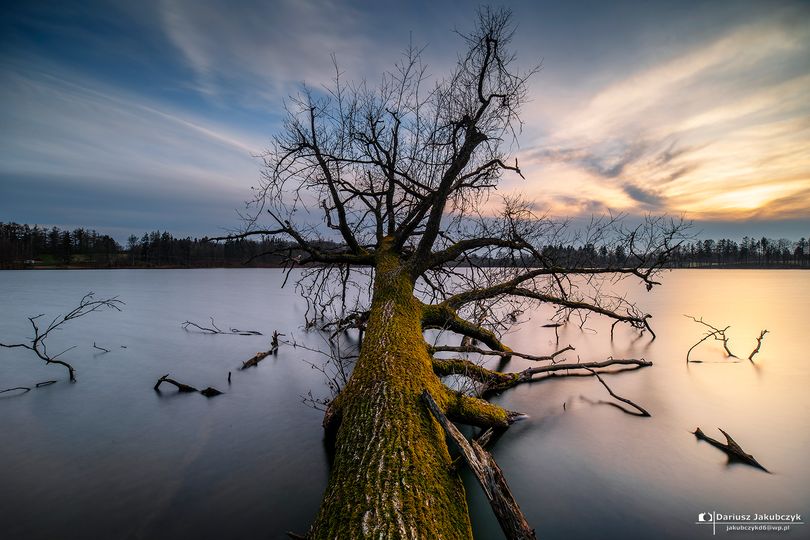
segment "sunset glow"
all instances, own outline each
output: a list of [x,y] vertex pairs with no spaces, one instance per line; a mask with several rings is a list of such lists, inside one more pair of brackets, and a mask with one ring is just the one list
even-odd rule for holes
[[[441,3],[424,14],[387,5],[377,12],[356,6],[298,2],[242,5],[227,20],[212,24],[219,2],[195,3],[193,10],[181,0],[170,0],[130,7],[99,4],[95,10],[40,4],[20,7],[5,20],[0,65],[2,84],[0,151],[0,212],[9,220],[128,229],[153,225],[195,235],[235,225],[237,209],[260,174],[258,155],[278,128],[283,99],[299,91],[301,81],[316,89],[332,77],[331,54],[335,53],[346,80],[372,79],[393,63],[408,40],[427,45],[425,56],[435,74],[452,62],[457,38],[445,30],[466,25],[465,15]],[[513,6],[521,30],[516,46],[522,66],[542,62],[543,69],[533,78],[523,129],[513,146],[527,180],[506,176],[499,192],[524,194],[539,209],[560,215],[588,215],[607,212],[682,214],[705,224],[751,220],[773,223],[782,235],[804,236],[810,225],[810,14],[802,2],[708,4],[678,8],[594,7],[592,12],[521,1]],[[136,45],[135,35],[151,34],[150,47]],[[31,198],[30,191],[46,192],[45,197]]]

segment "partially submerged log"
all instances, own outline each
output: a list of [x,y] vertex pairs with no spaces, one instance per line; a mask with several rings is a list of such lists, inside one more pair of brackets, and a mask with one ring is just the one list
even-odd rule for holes
[[244,361],[242,365],[239,369],[242,370],[257,366],[260,362],[275,351],[272,347],[270,350],[256,353],[255,355],[246,361]]
[[160,390],[160,385],[165,382],[173,385],[182,393],[194,393],[198,392],[208,398],[223,394],[224,393],[212,387],[208,387],[200,391],[196,388],[186,384],[177,381],[169,377],[169,374],[166,374],[158,379],[154,387],[155,392]]
[[727,453],[730,459],[738,461],[760,469],[766,472],[770,472],[763,466],[750,454],[746,453],[738,443],[726,432],[722,429],[718,428],[721,433],[725,436],[727,443],[722,443],[708,436],[698,427],[693,433],[699,440],[703,440]]
[[429,392],[425,390],[422,394],[422,399],[434,417],[440,424],[448,436],[456,443],[470,468],[479,482],[496,516],[507,539],[512,540],[522,539],[534,540],[536,536],[514,498],[499,467],[490,454],[475,441],[468,441],[449,420],[438,406]]
[[280,343],[279,338],[285,335],[275,330],[274,329],[271,340],[271,348],[267,351],[257,353],[252,357],[243,363],[239,369],[243,370],[248,368],[257,366],[260,362],[268,356],[276,354],[279,348]]

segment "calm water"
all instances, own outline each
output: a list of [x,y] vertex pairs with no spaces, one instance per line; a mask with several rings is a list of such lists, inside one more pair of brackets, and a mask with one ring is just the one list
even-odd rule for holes
[[[24,316],[68,311],[86,291],[119,296],[128,303],[122,313],[96,314],[77,321],[52,339],[51,347],[79,345],[67,356],[78,369],[78,384],[68,384],[62,367],[47,367],[25,351],[0,350],[0,389],[56,378],[60,383],[18,396],[0,395],[0,525],[3,538],[282,538],[285,530],[304,532],[313,517],[328,476],[328,457],[322,442],[321,414],[301,403],[302,393],[324,394],[321,375],[302,361],[312,353],[287,347],[249,372],[235,371],[240,362],[267,348],[267,337],[210,336],[182,331],[180,322],[215,317],[220,326],[285,332],[316,346],[320,339],[300,330],[304,306],[291,289],[281,290],[278,270],[8,271],[0,273],[0,337],[7,342],[30,333]],[[638,339],[627,329],[618,329],[612,344],[605,324],[592,318],[585,333],[574,327],[562,329],[559,345],[573,344],[582,360],[632,356],[654,360],[653,368],[604,377],[616,392],[638,402],[654,415],[650,420],[631,416],[604,402],[611,400],[598,381],[590,378],[560,379],[517,387],[496,400],[504,406],[530,414],[530,418],[513,426],[492,449],[520,504],[541,538],[709,538],[712,529],[694,525],[698,512],[810,514],[810,466],[806,463],[810,435],[810,331],[810,271],[689,270],[666,274],[663,288],[633,293],[653,315],[658,340]],[[684,313],[731,326],[731,348],[747,357],[761,328],[770,329],[757,362],[684,364],[685,352],[702,332]],[[698,425],[713,437],[721,426],[774,473],[769,474],[741,465],[728,465],[724,454],[689,434]],[[536,321],[523,325],[507,339],[518,350],[547,351],[555,347],[553,331],[537,328],[546,321],[539,312]],[[501,538],[498,527],[479,491],[466,478],[476,538]],[[214,386],[228,393],[215,399],[151,390],[157,378],[166,373],[197,387]],[[698,360],[722,360],[721,348],[711,342],[693,353]],[[810,537],[810,525],[797,525],[788,537]],[[93,340],[112,351],[103,355],[92,349]],[[507,369],[522,369],[530,363],[514,359]]]

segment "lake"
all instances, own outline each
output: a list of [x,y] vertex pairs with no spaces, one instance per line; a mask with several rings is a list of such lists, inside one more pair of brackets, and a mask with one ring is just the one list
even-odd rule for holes
[[[304,360],[318,361],[316,353],[286,346],[252,370],[236,371],[241,362],[268,348],[269,334],[276,329],[315,348],[324,342],[301,328],[305,307],[290,285],[281,290],[282,273],[271,269],[6,271],[0,273],[0,341],[16,343],[31,334],[26,316],[68,312],[88,290],[100,297],[117,295],[127,303],[122,312],[96,313],[75,321],[50,339],[50,351],[78,346],[64,356],[76,366],[78,383],[68,383],[65,368],[45,365],[29,351],[0,349],[0,389],[57,379],[58,383],[23,394],[0,393],[0,513],[3,538],[284,538],[285,531],[305,532],[316,513],[328,476],[328,454],[322,438],[321,413],[302,403],[301,395],[327,395],[322,375]],[[493,400],[530,417],[512,426],[491,449],[538,538],[696,538],[712,536],[712,527],[694,524],[700,512],[810,514],[810,378],[808,316],[810,312],[810,272],[779,270],[676,270],[663,275],[663,285],[649,293],[638,287],[630,293],[652,317],[657,340],[618,327],[611,343],[608,323],[591,317],[582,330],[574,323],[560,329],[559,346],[575,345],[567,359],[589,361],[613,357],[643,357],[654,362],[654,367],[603,377],[615,392],[644,406],[653,417],[641,418],[623,413],[594,377],[561,378],[519,386]],[[754,363],[725,360],[720,342],[708,341],[691,354],[705,363],[685,364],[686,350],[701,337],[703,329],[682,315],[691,314],[729,328],[731,350],[747,358],[761,329],[770,330]],[[549,313],[541,310],[505,338],[516,351],[547,353],[557,347],[553,330],[541,328]],[[711,437],[722,439],[717,426],[726,430],[773,474],[728,462],[725,454],[690,434],[698,425]],[[464,473],[476,539],[501,538],[500,529],[474,480]],[[205,335],[181,329],[185,319],[205,323],[211,315],[220,327],[261,330],[265,336]],[[165,374],[199,388],[213,386],[227,393],[214,398],[151,388]],[[795,525],[787,537],[810,537],[810,525]],[[514,358],[506,369],[519,371],[532,363]],[[93,349],[93,342],[111,352]]]

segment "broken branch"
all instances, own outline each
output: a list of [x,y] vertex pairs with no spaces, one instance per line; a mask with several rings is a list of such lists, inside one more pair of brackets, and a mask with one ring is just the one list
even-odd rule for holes
[[242,330],[235,328],[230,328],[229,331],[224,331],[217,326],[213,317],[209,317],[211,326],[207,327],[191,321],[184,321],[181,325],[185,331],[189,331],[189,328],[196,328],[199,332],[209,334],[236,335],[245,336],[264,335],[260,332],[255,330]]
[[760,350],[762,342],[765,336],[768,332],[767,328],[766,330],[761,331],[760,335],[756,338],[757,340],[757,344],[750,354],[748,360],[753,363],[753,358]]
[[509,488],[501,470],[490,454],[474,441],[468,441],[448,419],[438,406],[429,392],[425,390],[421,396],[429,411],[439,423],[446,433],[458,446],[465,460],[476,477],[484,492],[494,512],[505,535],[510,540],[515,540],[519,539],[532,540],[536,538],[534,530],[530,526]]
[[640,416],[649,417],[651,416],[649,412],[634,402],[626,398],[624,398],[614,393],[612,390],[597,372],[590,368],[585,368],[594,375],[601,384],[605,387],[608,392],[612,397],[633,407],[638,410]]
[[739,444],[726,432],[722,429],[718,428],[727,440],[726,445],[708,436],[698,427],[693,433],[699,440],[703,440],[720,449],[728,454],[730,459],[737,460],[766,472],[770,472],[763,466],[751,455],[745,452]]

